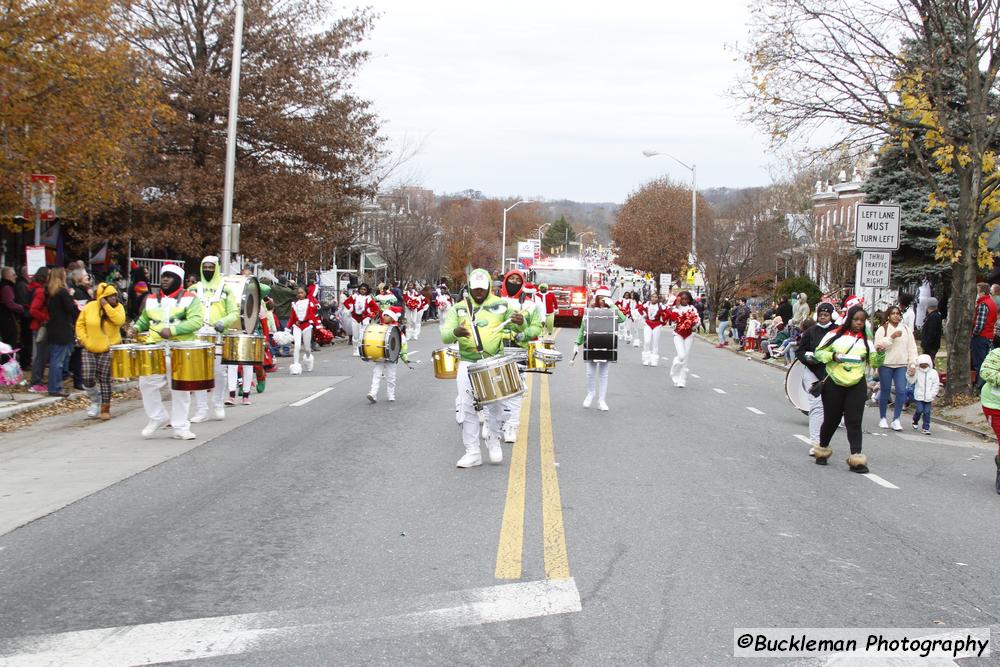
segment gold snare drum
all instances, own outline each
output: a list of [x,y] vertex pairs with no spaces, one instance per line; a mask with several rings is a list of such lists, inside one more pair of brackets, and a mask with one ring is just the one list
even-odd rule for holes
[[211,390],[214,386],[214,345],[197,341],[174,342],[170,346],[171,368],[171,389],[181,391]]
[[401,339],[399,327],[389,325],[369,324],[363,331],[361,335],[362,339],[359,348],[361,358],[367,361],[394,363],[398,360],[401,347]]
[[134,362],[133,371],[137,377],[166,374],[167,368],[167,347],[163,344],[155,344],[151,345],[137,345],[133,346]]
[[457,376],[459,357],[458,350],[450,347],[436,349],[432,353],[432,358],[434,369],[434,374],[437,379],[455,379]]
[[562,360],[562,354],[554,348],[554,341],[538,339],[529,343],[528,354],[528,368],[535,370],[551,370],[555,368],[556,362]]
[[504,356],[487,359],[469,366],[468,371],[474,397],[479,404],[488,404],[523,394],[525,390],[515,358]]
[[214,331],[200,331],[195,334],[195,340],[205,343],[216,345],[220,344],[219,335]]
[[229,333],[222,336],[222,364],[229,365],[259,365],[263,363],[264,357],[264,340],[263,336],[239,333]]
[[111,356],[111,378],[118,380],[131,380],[138,377],[136,359],[134,350],[135,346],[130,344],[112,345],[109,349]]
[[135,343],[143,345],[148,344],[150,335],[149,332],[137,332],[134,337]]

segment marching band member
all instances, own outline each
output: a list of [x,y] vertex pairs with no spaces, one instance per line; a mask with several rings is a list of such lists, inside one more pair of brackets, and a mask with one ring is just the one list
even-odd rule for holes
[[446,318],[448,309],[454,304],[447,286],[443,281],[435,290],[435,294],[434,298],[439,322],[443,322]]
[[[196,294],[183,288],[184,270],[174,264],[164,264],[161,270],[159,294],[146,297],[143,310],[134,324],[134,331],[149,332],[148,344],[169,340],[193,340],[196,332],[202,327],[204,312]],[[197,437],[190,430],[189,412],[192,392],[171,389],[171,411],[169,415],[164,408],[160,391],[167,383],[167,376],[170,372],[168,356],[167,374],[139,377],[139,387],[145,412],[149,421],[140,434],[144,437],[150,437],[163,425],[170,421],[175,439],[190,440]]]
[[[527,349],[529,343],[537,338],[541,332],[541,321],[538,304],[533,295],[534,287],[525,282],[523,273],[518,270],[512,270],[505,274],[501,288],[501,297],[506,300],[513,311],[521,313],[524,317],[524,331],[511,336],[514,345]],[[504,442],[515,443],[520,421],[522,395],[518,395],[503,401],[504,419],[502,429]],[[526,377],[522,374],[522,381]]]
[[619,336],[626,345],[632,341],[631,332],[627,319],[630,315],[631,311],[631,292],[625,291],[620,299],[614,303],[615,307],[626,317],[626,322],[619,325]]
[[413,282],[409,282],[404,293],[404,303],[406,307],[406,321],[408,329],[412,335],[413,340],[418,340],[421,328],[421,319],[425,310],[427,309],[429,305],[425,296],[418,290]]
[[[598,410],[605,411],[610,409],[606,402],[606,396],[610,363],[606,361],[585,361],[588,387],[588,392],[583,403],[583,407],[589,408],[596,394],[598,398]],[[607,286],[600,286],[595,291],[591,308],[609,308],[613,310],[618,324],[625,322],[625,315],[610,301],[611,291]],[[580,346],[584,344],[586,319],[585,313],[578,332],[573,351],[574,359],[579,351]]]
[[666,318],[674,324],[674,342],[676,354],[671,367],[671,375],[674,385],[679,388],[685,387],[689,369],[688,365],[690,352],[694,339],[692,335],[700,322],[700,317],[697,310],[693,305],[693,299],[690,291],[681,291],[676,298],[676,304],[666,309]]
[[362,328],[374,317],[378,315],[379,309],[375,301],[369,294],[370,290],[369,286],[363,282],[358,288],[356,292],[344,300],[343,306],[350,314],[352,318],[352,341],[354,349],[353,356],[359,356],[359,346],[361,342],[360,333]]
[[398,304],[395,294],[387,287],[385,283],[380,283],[378,286],[378,292],[375,297],[376,302],[378,305],[380,313],[393,306],[400,306],[403,304]]
[[[235,327],[239,321],[239,307],[235,295],[223,281],[221,273],[218,271],[219,261],[217,256],[205,256],[200,265],[200,281],[192,287],[203,308],[203,324],[200,333],[216,334]],[[221,420],[225,418],[224,404],[228,385],[228,370],[221,362],[221,351],[217,346],[214,358],[215,368],[214,386],[212,390],[194,392],[195,415],[189,420],[193,423],[200,423],[208,418],[210,401],[215,419]]]
[[551,337],[554,333],[554,325],[555,313],[558,309],[558,302],[554,293],[550,292],[547,283],[541,283],[539,286],[540,297],[544,300],[545,310],[544,329],[547,335]]
[[633,348],[639,348],[641,344],[641,337],[642,327],[644,327],[641,303],[639,301],[640,294],[636,290],[630,294],[630,298],[627,302],[628,310],[628,320],[626,324],[628,328],[628,335],[633,344]]
[[[371,387],[367,397],[370,403],[376,404],[382,378],[386,377],[387,397],[389,402],[394,402],[397,382],[397,362],[388,363],[384,362],[372,363],[373,369]],[[402,308],[395,306],[386,309],[381,315],[381,324],[389,326],[394,326],[400,329],[400,353],[398,358],[408,364],[408,345],[405,331],[398,322],[402,314]]]
[[[456,383],[461,404],[463,443],[466,452],[455,465],[461,469],[481,465],[480,430],[468,366],[481,360],[502,354],[504,329],[520,333],[524,328],[524,315],[513,310],[507,302],[491,292],[492,282],[490,274],[484,269],[475,269],[469,276],[468,297],[449,308],[441,330],[441,339],[445,345],[458,342],[460,359]],[[486,443],[490,462],[496,464],[503,462],[500,435],[503,402],[493,402],[481,407],[486,411],[488,432]]]
[[[298,288],[296,294],[297,300],[292,303],[290,316],[285,331],[291,331],[294,337],[293,363],[288,367],[291,375],[300,375],[303,371],[303,364],[305,372],[312,372],[314,361],[311,343],[313,328],[319,325],[319,307],[315,300],[307,296],[304,288]],[[300,365],[300,352],[304,354]]]
[[644,318],[643,343],[643,353],[642,362],[644,366],[657,366],[659,358],[659,341],[662,327],[667,321],[667,309],[660,301],[660,296],[653,291],[650,296],[648,301],[638,307]]

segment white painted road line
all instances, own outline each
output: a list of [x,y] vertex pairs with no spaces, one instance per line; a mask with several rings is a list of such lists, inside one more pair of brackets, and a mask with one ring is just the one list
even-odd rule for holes
[[693,373],[692,372],[691,377],[695,379],[700,379],[701,377],[702,376]]
[[745,408],[755,414],[761,415],[765,415],[766,414],[762,411],[754,407],[748,406]]
[[365,615],[364,609],[354,608],[309,609],[236,615],[116,627],[0,640],[0,664],[21,667],[48,665],[143,665],[238,655],[254,651],[277,650],[342,641],[368,640],[428,632],[444,632],[458,628],[581,611],[580,597],[574,579],[516,583],[423,596],[392,604],[393,613],[386,615]]
[[726,394],[727,392],[720,388],[713,388],[713,392],[714,391],[719,394]]
[[794,437],[798,439],[804,443],[807,444],[811,445],[811,442],[807,436],[804,436],[799,434],[795,434]]
[[301,407],[333,390],[335,387],[328,387],[305,398],[290,404],[290,407]]
[[899,487],[889,482],[883,478],[873,473],[865,473],[864,476],[872,480],[877,484],[886,488],[899,490]]

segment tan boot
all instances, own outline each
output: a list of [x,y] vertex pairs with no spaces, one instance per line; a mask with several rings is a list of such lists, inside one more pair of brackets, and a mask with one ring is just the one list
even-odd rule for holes
[[100,410],[100,421],[106,421],[111,419],[110,410],[110,403],[102,403]]

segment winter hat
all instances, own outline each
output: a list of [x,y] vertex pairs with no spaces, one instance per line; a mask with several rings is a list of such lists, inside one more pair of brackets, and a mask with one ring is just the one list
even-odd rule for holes
[[939,303],[937,298],[929,297],[925,300],[925,304],[927,308],[937,308]]
[[146,282],[141,281],[136,283],[133,287],[134,291],[137,295],[145,294],[149,292],[149,288]]
[[388,308],[383,311],[383,314],[387,315],[393,319],[393,320],[398,322],[402,314],[402,308],[397,306],[393,306]]
[[609,299],[611,295],[611,291],[609,287],[602,285],[597,288],[595,292],[595,296],[601,296]]
[[536,293],[537,289],[532,283],[525,283],[523,287],[523,291],[528,294],[532,294]]
[[844,303],[844,307],[848,310],[855,306],[863,306],[864,300],[860,297],[853,295],[846,298]]
[[835,311],[833,304],[824,302],[820,304],[817,308],[817,313],[826,312],[832,315]]
[[164,264],[160,272],[161,277],[167,274],[172,274],[176,276],[183,282],[185,276],[184,272],[182,268],[175,264]]

